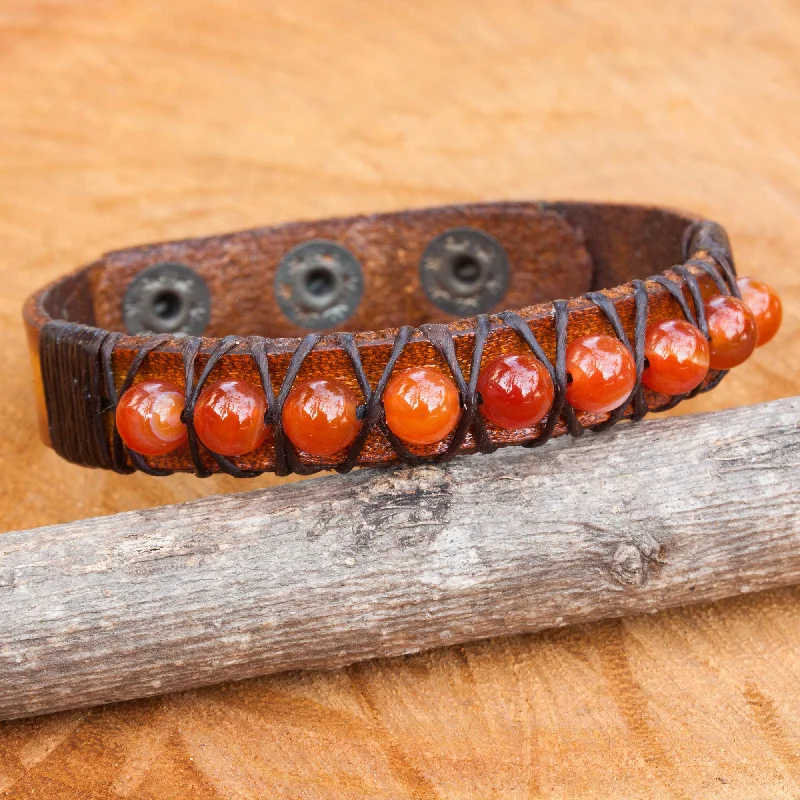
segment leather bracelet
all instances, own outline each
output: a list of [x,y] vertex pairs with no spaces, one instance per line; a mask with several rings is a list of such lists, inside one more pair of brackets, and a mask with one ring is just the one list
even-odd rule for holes
[[558,203],[496,203],[446,207],[284,225],[116,251],[39,291],[26,302],[24,316],[34,363],[44,440],[69,461],[86,466],[163,475],[177,471],[250,477],[270,470],[282,475],[398,463],[418,464],[514,444],[535,448],[555,436],[602,430],[625,418],[636,420],[715,387],[728,370],[773,336],[780,321],[780,300],[765,284],[736,277],[728,236],[719,224],[669,210],[610,204]]

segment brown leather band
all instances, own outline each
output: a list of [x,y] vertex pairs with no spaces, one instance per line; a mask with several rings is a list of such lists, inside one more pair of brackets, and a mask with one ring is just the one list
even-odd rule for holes
[[[46,413],[46,436],[57,452],[74,463],[126,471],[137,468],[157,474],[178,470],[207,474],[221,470],[242,476],[273,470],[282,473],[432,459],[510,444],[538,444],[553,436],[599,426],[679,402],[636,386],[629,405],[605,416],[574,412],[562,402],[566,381],[562,355],[567,339],[600,331],[617,335],[633,349],[640,379],[643,365],[643,323],[684,315],[706,332],[701,299],[714,291],[736,292],[729,242],[721,226],[668,210],[624,205],[565,203],[497,203],[432,209],[300,223],[116,251],[41,290],[26,302],[25,316]],[[164,456],[144,458],[124,449],[115,430],[113,411],[120,393],[134,381],[159,378],[186,387],[189,412],[204,382],[224,376],[241,378],[265,385],[275,437],[255,452],[229,460],[207,451],[191,434],[189,446]],[[363,300],[346,327],[357,334],[311,335],[282,315],[273,290],[274,271],[285,254],[301,242],[322,238],[343,244],[361,263],[366,287]],[[511,265],[510,284],[501,305],[516,312],[454,320],[431,303],[419,282],[419,260],[433,237],[463,225],[487,232],[501,244]],[[162,262],[182,262],[203,277],[211,290],[211,316],[206,338],[123,334],[122,298],[128,285],[141,270]],[[337,378],[362,396],[365,434],[335,464],[294,452],[280,429],[280,408],[294,380],[314,377]],[[431,446],[408,448],[396,441],[382,422],[381,394],[392,368],[426,364],[452,373],[464,400],[461,423],[449,439]],[[522,352],[531,347],[551,371],[558,392],[553,414],[536,428],[512,431],[493,428],[482,419],[475,402],[474,379],[481,362],[506,352]],[[699,391],[714,387],[723,373],[711,372]]]

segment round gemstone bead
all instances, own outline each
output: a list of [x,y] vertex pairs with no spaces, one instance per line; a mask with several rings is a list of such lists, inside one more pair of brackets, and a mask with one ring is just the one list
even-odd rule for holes
[[239,456],[253,451],[263,444],[268,434],[268,428],[265,422],[266,402],[262,387],[242,380],[223,380],[205,387],[196,404],[194,414],[194,426],[199,438],[210,450],[225,456]]
[[757,346],[759,347],[767,343],[775,336],[782,322],[782,303],[778,294],[769,285],[748,277],[740,277],[737,282],[743,301],[754,315],[757,329]]
[[546,416],[554,401],[554,387],[551,377],[544,365],[534,357],[526,355],[507,355],[496,358],[481,371],[477,386],[482,399],[482,411],[488,420],[504,429],[516,429],[532,427]]
[[394,434],[406,443],[418,445],[428,445],[440,441],[453,431],[457,424],[460,414],[460,401],[458,389],[450,378],[434,368],[419,367],[405,370],[393,376],[384,391],[383,401],[387,424]]
[[331,456],[341,451],[353,442],[358,434],[361,424],[357,416],[357,397],[348,387],[338,381],[321,379],[306,382],[294,387],[286,399],[282,416],[283,426],[287,436],[296,448],[314,456]]
[[636,382],[636,370],[634,361],[629,351],[621,341],[609,335],[591,335],[571,342],[566,349],[566,366],[571,379],[566,391],[566,400],[576,409],[594,413],[604,413],[616,409],[628,399]]
[[679,395],[691,391],[700,384],[708,372],[710,356],[708,342],[698,328],[684,320],[678,318],[654,323],[648,326],[645,336],[645,356],[649,365],[643,370],[642,379],[643,384],[656,392],[668,395]]
[[716,370],[726,370],[740,365],[750,356],[756,347],[757,337],[757,330],[755,318],[749,308],[741,301],[731,296],[718,295],[710,299],[705,305],[710,341],[710,368]]
[[136,384],[126,391],[119,400],[116,410],[116,425],[123,442],[132,450],[144,455],[162,455],[177,449],[187,441],[188,435],[186,427],[181,420],[181,414],[184,408],[184,393],[172,383],[150,381]]

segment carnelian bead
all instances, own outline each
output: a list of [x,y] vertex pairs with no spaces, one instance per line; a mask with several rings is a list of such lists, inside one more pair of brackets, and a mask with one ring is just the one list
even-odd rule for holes
[[137,384],[128,389],[119,400],[116,410],[116,425],[123,442],[132,450],[144,455],[161,455],[171,452],[185,443],[188,437],[187,429],[181,420],[181,414],[184,408],[184,396],[182,391],[172,383],[151,381]]
[[266,439],[269,430],[265,422],[266,400],[261,387],[242,380],[223,380],[205,387],[201,393],[194,410],[194,427],[201,441],[212,451],[225,456],[239,456],[256,450]]
[[456,427],[460,414],[460,401],[458,389],[451,379],[436,369],[420,367],[408,369],[393,376],[384,391],[383,401],[387,424],[397,437],[409,444],[428,445],[444,439]]
[[645,336],[645,355],[648,366],[643,370],[642,379],[643,384],[656,392],[668,395],[678,395],[686,393],[697,387],[707,374],[709,366],[709,351],[708,342],[698,328],[684,320],[672,319],[654,323],[648,326]]
[[566,349],[566,366],[571,379],[566,391],[566,399],[574,408],[593,413],[603,413],[611,411],[623,404],[630,396],[636,380],[636,370],[634,361],[629,351],[621,341],[608,335],[591,335],[571,342]]
[[719,295],[710,299],[705,305],[710,341],[710,368],[716,370],[726,370],[740,365],[750,356],[756,347],[757,337],[757,329],[754,315],[744,303],[735,297]]
[[769,285],[748,277],[741,277],[736,281],[744,302],[753,314],[757,328],[757,347],[764,345],[772,339],[777,332],[782,322],[782,303],[778,294]]
[[361,424],[357,416],[357,399],[355,394],[346,386],[334,380],[319,379],[303,383],[293,388],[286,400],[282,416],[284,430],[294,447],[315,456],[329,456],[339,452],[353,442],[357,435]]
[[496,358],[481,371],[477,386],[481,396],[483,413],[491,422],[505,429],[516,429],[532,427],[547,415],[554,401],[554,386],[549,373],[542,363],[533,357],[525,355],[507,355]]

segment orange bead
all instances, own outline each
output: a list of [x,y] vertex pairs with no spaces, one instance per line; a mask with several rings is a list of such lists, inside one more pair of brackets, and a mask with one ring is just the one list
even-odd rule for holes
[[449,435],[457,425],[460,414],[460,399],[458,389],[450,378],[434,368],[419,367],[408,369],[393,376],[384,391],[383,402],[387,424],[396,436],[406,443],[420,445],[428,445],[440,441]]
[[742,277],[737,280],[737,284],[741,293],[743,301],[753,314],[757,328],[757,346],[759,347],[767,343],[775,336],[782,322],[782,303],[777,293],[767,284],[748,277]]
[[629,398],[636,381],[636,367],[630,352],[620,340],[607,335],[592,335],[570,342],[566,352],[566,366],[571,379],[566,391],[566,400],[576,409],[594,413],[605,413],[616,409]]
[[496,358],[481,371],[477,386],[481,396],[483,413],[491,422],[505,429],[516,429],[532,427],[547,415],[554,401],[554,387],[551,377],[544,365],[534,357],[526,355],[507,355]]
[[195,407],[194,418],[195,429],[200,439],[210,450],[225,456],[239,456],[256,450],[266,439],[269,430],[264,420],[267,404],[262,387],[242,380],[225,380],[206,386],[202,391]]
[[348,387],[334,380],[322,380],[307,381],[295,387],[288,396],[283,409],[282,417],[284,430],[295,448],[316,456],[331,456],[341,451],[353,442],[358,434],[361,424],[357,416],[357,397]]
[[757,330],[755,318],[749,308],[741,301],[734,297],[718,295],[707,302],[705,307],[710,339],[710,368],[716,370],[727,370],[739,365],[749,358],[757,345]]
[[116,425],[123,442],[132,450],[144,455],[162,455],[177,449],[187,441],[188,435],[186,427],[180,419],[184,406],[184,393],[171,383],[150,381],[134,385],[123,394],[118,403],[116,411]]
[[709,347],[706,339],[698,328],[684,320],[673,319],[654,323],[648,326],[645,337],[645,354],[648,364],[643,372],[642,379],[643,384],[656,392],[668,395],[679,395],[689,392],[698,386],[706,376],[709,366]]

